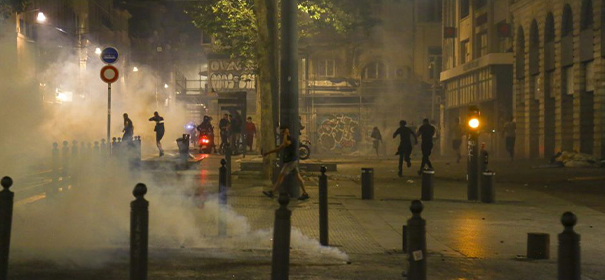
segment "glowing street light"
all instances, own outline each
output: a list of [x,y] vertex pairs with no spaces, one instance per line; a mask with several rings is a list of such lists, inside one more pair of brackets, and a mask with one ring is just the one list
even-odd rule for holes
[[164,88],[167,89],[169,87],[168,84],[164,84]]
[[139,71],[138,67],[134,66],[136,67],[133,67],[133,72],[138,72]]
[[95,50],[95,54],[97,55],[101,55],[102,51],[101,49],[97,47]]
[[42,23],[46,22],[47,19],[43,12],[38,12],[36,20],[38,21],[36,22]]
[[470,118],[468,125],[469,123],[469,128],[470,126],[473,130],[474,129],[478,128],[480,123],[478,119],[476,118],[472,118],[471,120]]

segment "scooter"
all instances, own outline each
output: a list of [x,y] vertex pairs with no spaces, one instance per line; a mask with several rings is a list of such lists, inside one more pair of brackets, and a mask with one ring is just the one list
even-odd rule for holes
[[202,132],[201,134],[200,132],[199,143],[199,149],[200,153],[209,154],[211,154],[213,149],[214,149],[214,135],[207,133]]

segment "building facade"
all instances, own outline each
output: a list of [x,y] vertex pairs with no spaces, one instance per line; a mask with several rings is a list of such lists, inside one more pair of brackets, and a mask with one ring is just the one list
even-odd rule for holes
[[440,92],[436,73],[440,73],[441,61],[441,5],[439,0],[405,1],[389,0],[375,2],[369,12],[380,21],[366,32],[361,31],[347,36],[330,33],[321,34],[315,37],[302,40],[300,44],[299,82],[300,112],[304,127],[303,136],[310,140],[318,151],[342,154],[364,153],[372,147],[370,137],[373,127],[377,127],[381,130],[388,152],[395,150],[397,143],[388,137],[398,126],[399,120],[404,119],[417,126],[423,118],[439,119],[438,103]]
[[514,27],[514,97],[515,117],[517,121],[517,155],[524,157],[542,157],[547,158],[560,151],[573,151],[605,157],[605,67],[604,61],[605,53],[603,46],[605,16],[603,10],[605,3],[601,0],[516,0],[511,6],[511,10]]
[[[85,76],[93,72],[97,75],[97,69],[91,69],[90,64],[99,64],[97,49],[101,49],[106,46],[113,46],[119,49],[121,54],[118,66],[123,70],[128,67],[129,62],[130,42],[128,31],[128,21],[130,14],[124,9],[115,5],[111,0],[94,1],[56,0],[38,0],[30,2],[24,11],[15,14],[3,24],[3,29],[8,31],[6,40],[10,39],[14,45],[14,53],[6,53],[2,55],[13,56],[19,80],[29,81],[21,88],[27,88],[26,92],[33,95],[33,99],[49,104],[75,101],[79,99],[84,99],[88,93],[87,86],[83,81]],[[65,63],[65,65],[76,65],[76,73],[68,72],[73,75],[79,75],[79,79],[70,79],[63,84],[56,84],[54,74],[47,71],[58,63]]]
[[483,125],[481,129],[480,142],[485,143],[488,151],[495,156],[503,156],[505,152],[505,142],[499,133],[505,123],[513,116],[512,99],[512,80],[513,68],[512,39],[510,30],[511,22],[509,0],[444,0],[442,24],[443,28],[443,70],[440,75],[441,84],[444,89],[444,95],[441,110],[442,110],[441,129],[444,141],[441,141],[442,154],[448,155],[452,138],[452,129],[458,119],[465,121],[469,106],[478,106],[481,111]]

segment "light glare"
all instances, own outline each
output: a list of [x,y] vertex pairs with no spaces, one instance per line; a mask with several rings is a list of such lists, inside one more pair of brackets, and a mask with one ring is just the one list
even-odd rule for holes
[[47,19],[43,12],[39,12],[37,15],[37,16],[36,20],[41,23],[44,23],[46,20]]
[[479,124],[479,120],[476,118],[474,118],[470,120],[468,124],[469,124],[470,127],[474,129],[478,128]]

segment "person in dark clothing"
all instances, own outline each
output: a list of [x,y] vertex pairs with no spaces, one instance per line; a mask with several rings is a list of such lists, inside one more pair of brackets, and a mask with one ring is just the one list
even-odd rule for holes
[[125,113],[123,114],[124,122],[124,126],[122,140],[124,142],[132,142],[132,138],[134,133],[134,127],[132,122],[129,118],[127,113]]
[[422,141],[421,147],[422,155],[422,162],[418,174],[421,175],[425,165],[430,169],[433,169],[432,165],[429,158],[431,154],[433,147],[433,138],[436,132],[436,130],[434,126],[430,124],[428,119],[424,119],[422,124],[418,130],[417,135],[421,137]]
[[240,140],[242,129],[242,121],[241,116],[240,114],[236,112],[234,116],[230,118],[231,125],[230,127],[231,139],[230,143],[233,143],[234,150],[235,148],[236,150],[238,146],[237,146]]
[[216,148],[214,144],[214,128],[211,122],[212,118],[208,116],[204,116],[203,118],[203,122],[199,125],[197,127],[198,133],[199,131],[200,139],[204,135],[211,141],[210,143],[215,152],[216,152]]
[[164,155],[164,151],[161,144],[161,141],[164,135],[165,131],[164,122],[164,118],[160,116],[158,112],[154,112],[154,116],[149,119],[149,121],[153,121],[156,123],[154,129],[156,133],[156,144],[159,150],[159,155],[160,157]]
[[374,127],[372,132],[371,137],[373,140],[373,148],[375,149],[377,157],[378,156],[380,156],[379,153],[379,148],[382,141],[382,137],[379,129],[377,128],[379,127]]
[[402,174],[402,167],[404,159],[405,159],[408,168],[411,167],[410,155],[412,151],[412,145],[411,141],[412,136],[417,145],[417,140],[416,135],[413,130],[412,130],[406,126],[406,120],[400,120],[400,126],[393,135],[393,138],[396,138],[398,134],[400,137],[400,144],[397,151],[396,155],[399,155],[399,159],[398,174],[401,178]]
[[229,119],[228,114],[224,114],[224,116],[219,122],[219,126],[221,142],[220,147],[222,148],[223,146],[228,144],[229,140],[229,129],[230,123]]
[[281,126],[280,129],[282,137],[282,142],[280,146],[269,152],[263,153],[263,157],[273,153],[276,153],[283,150],[284,158],[283,166],[271,191],[263,191],[264,194],[273,199],[275,193],[278,193],[284,178],[292,172],[296,172],[296,178],[302,189],[302,194],[297,200],[305,200],[310,198],[306,191],[303,180],[300,174],[298,166],[297,150],[298,146],[297,140],[291,137],[289,129],[287,126]]

